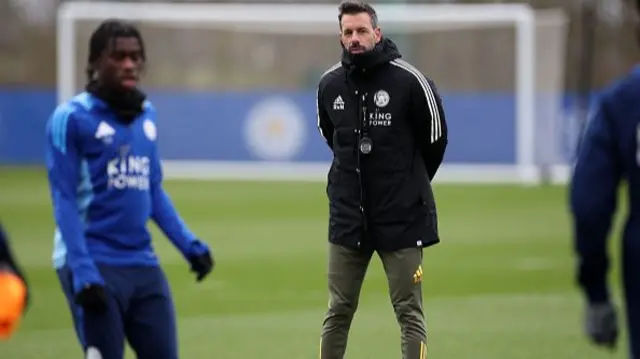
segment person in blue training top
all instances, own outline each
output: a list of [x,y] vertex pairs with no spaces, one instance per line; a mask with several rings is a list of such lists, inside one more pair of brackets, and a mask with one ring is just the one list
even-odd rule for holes
[[[580,144],[577,161],[570,181],[570,207],[572,216],[574,243],[578,260],[577,281],[585,297],[586,306],[585,331],[591,341],[600,346],[615,348],[619,335],[617,310],[612,300],[607,277],[610,265],[607,247],[613,216],[616,210],[619,185],[624,179],[627,183],[626,192],[630,206],[622,240],[622,275],[630,350],[630,358],[640,359],[640,250],[640,64],[625,76],[606,88],[599,99],[594,113],[590,119]],[[640,10],[640,0],[635,4]]]
[[137,85],[146,60],[144,43],[138,29],[132,25],[118,20],[105,20],[90,37],[87,73],[89,81],[84,91],[56,108],[48,121],[46,129],[47,146],[46,161],[56,225],[53,260],[63,290],[67,297],[79,340],[87,356],[105,359],[123,359],[126,338],[139,359],[176,359],[178,354],[175,314],[169,285],[155,255],[147,222],[151,218],[183,255],[199,282],[212,271],[215,263],[207,244],[200,240],[186,227],[162,186],[162,172],[157,143],[156,110]]

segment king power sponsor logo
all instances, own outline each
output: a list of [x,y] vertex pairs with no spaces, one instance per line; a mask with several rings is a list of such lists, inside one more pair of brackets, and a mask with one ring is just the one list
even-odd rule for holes
[[149,190],[150,184],[150,159],[146,156],[136,156],[131,155],[123,157],[115,158],[109,161],[107,167],[108,183],[108,187],[120,190],[132,189],[144,191]]

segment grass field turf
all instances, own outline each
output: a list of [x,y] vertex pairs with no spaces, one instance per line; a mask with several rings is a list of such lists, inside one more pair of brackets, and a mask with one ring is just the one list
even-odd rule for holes
[[[442,243],[425,251],[424,296],[428,318],[430,359],[578,359],[625,358],[626,346],[624,342],[615,354],[591,347],[582,335],[582,300],[573,283],[573,265],[564,187],[521,188],[516,186],[453,186],[437,185],[436,192],[439,207]],[[327,302],[325,271],[326,259],[327,202],[324,183],[263,183],[195,182],[171,181],[165,186],[190,227],[213,247],[218,263],[215,271],[204,283],[197,285],[181,257],[152,224],[156,247],[171,283],[178,313],[181,359],[281,358],[294,359],[317,358],[320,326]],[[53,223],[44,171],[0,167],[0,218],[10,232],[19,260],[25,267],[33,289],[33,304],[17,335],[9,343],[0,343],[0,359],[81,358],[72,328],[70,317],[51,264]],[[388,298],[386,280],[378,259],[374,257],[364,285],[360,306],[353,324],[347,355],[348,359],[383,359],[400,358],[398,328]],[[129,351],[127,358],[136,357]]]

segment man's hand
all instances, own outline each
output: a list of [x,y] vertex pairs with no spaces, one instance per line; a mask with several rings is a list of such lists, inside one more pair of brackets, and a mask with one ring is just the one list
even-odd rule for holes
[[199,282],[203,280],[215,267],[215,261],[209,248],[206,243],[200,240],[196,239],[192,243],[189,249],[189,254],[186,256],[189,263],[191,272],[196,273],[196,281]]
[[604,302],[606,303],[589,304],[586,310],[585,327],[587,335],[596,345],[603,346],[614,350],[618,337],[618,327],[616,311],[613,305],[609,302]]
[[215,266],[215,261],[209,248],[205,242],[195,239],[189,245],[189,246],[183,254],[190,266],[190,271],[196,273],[196,281],[199,282],[209,275]]
[[202,254],[189,257],[189,260],[192,272],[196,273],[196,281],[200,282],[212,271],[215,265],[215,261],[208,250],[207,252]]
[[87,284],[81,291],[77,293],[75,298],[76,304],[82,306],[85,310],[99,313],[107,310],[107,297],[105,288],[101,285],[97,284]]

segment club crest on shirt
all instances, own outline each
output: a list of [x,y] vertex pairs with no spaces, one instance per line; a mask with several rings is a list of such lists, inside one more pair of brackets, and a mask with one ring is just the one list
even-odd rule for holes
[[153,121],[149,119],[145,119],[143,123],[143,130],[147,138],[152,141],[155,141],[157,137],[157,130],[156,126],[153,122]]
[[390,98],[389,93],[384,90],[378,90],[374,95],[374,101],[376,105],[377,106],[381,108],[387,106],[390,100]]

